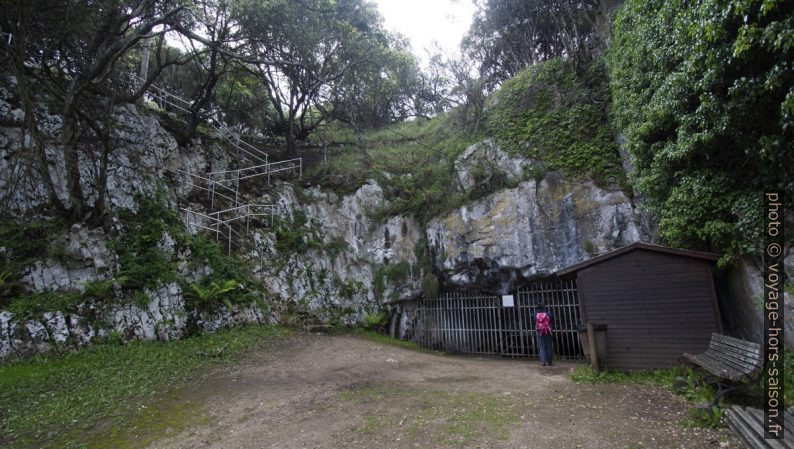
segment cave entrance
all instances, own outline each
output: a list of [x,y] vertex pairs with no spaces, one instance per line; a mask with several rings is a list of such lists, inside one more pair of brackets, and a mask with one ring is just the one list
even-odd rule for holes
[[553,341],[555,356],[571,359],[584,359],[578,337],[577,328],[581,318],[576,280],[550,279],[531,283],[510,295],[490,295],[473,292],[445,292],[436,299],[416,302],[412,340],[421,346],[449,352],[512,357],[538,357],[538,348],[534,326],[533,317],[539,304],[544,303],[554,317]]

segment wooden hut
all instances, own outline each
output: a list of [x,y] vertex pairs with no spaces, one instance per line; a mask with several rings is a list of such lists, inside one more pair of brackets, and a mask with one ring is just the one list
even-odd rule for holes
[[558,271],[557,275],[563,278],[576,278],[583,322],[592,321],[597,325],[606,324],[607,355],[601,364],[609,368],[625,370],[664,368],[677,363],[684,352],[699,353],[707,349],[712,332],[721,332],[722,328],[713,277],[713,266],[719,256],[712,254],[641,243],[635,243]]

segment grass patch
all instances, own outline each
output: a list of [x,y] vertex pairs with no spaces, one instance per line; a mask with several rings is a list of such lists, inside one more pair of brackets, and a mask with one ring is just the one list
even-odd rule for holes
[[[174,342],[133,342],[126,346],[110,343],[96,345],[61,356],[40,356],[28,361],[0,366],[0,446],[12,448],[38,447],[47,448],[78,447],[139,447],[141,445],[124,443],[136,433],[159,433],[161,424],[170,429],[189,424],[202,417],[200,411],[176,404],[161,403],[161,398],[215,366],[236,360],[242,355],[276,337],[287,334],[285,329],[273,326],[242,326],[209,335],[198,336]],[[222,347],[226,348],[221,357],[207,357],[201,353],[214,353]]]
[[76,312],[78,306],[87,300],[81,293],[74,291],[69,292],[56,292],[34,293],[26,294],[14,297],[5,309],[12,314],[18,319],[35,319],[40,318],[43,313],[53,311]]
[[[679,366],[669,369],[664,369],[630,372],[604,370],[596,372],[589,365],[579,365],[570,376],[576,382],[595,384],[602,383],[614,383],[644,385],[657,385],[682,396],[693,405],[711,403],[716,396],[716,389],[711,385],[705,382],[703,372],[689,367]],[[722,426],[722,418],[724,410],[716,407],[709,412],[692,407],[689,418],[683,424],[689,427],[698,427],[713,428]],[[727,398],[723,397],[723,405]]]
[[433,447],[441,446],[463,447],[483,438],[501,440],[508,439],[510,429],[521,419],[518,410],[519,402],[514,398],[505,395],[470,393],[451,393],[443,391],[425,390],[408,390],[398,386],[378,385],[351,388],[340,393],[340,399],[361,406],[366,406],[368,411],[362,415],[363,423],[355,429],[358,433],[371,435],[374,440],[383,435],[383,428],[393,428],[405,433],[408,440],[421,447]]
[[676,377],[688,376],[691,371],[682,367],[645,371],[640,371],[628,372],[607,370],[595,371],[588,365],[578,365],[571,375],[571,379],[576,382],[593,384],[608,383],[649,384],[653,384],[671,388],[673,387]]
[[370,330],[362,329],[356,329],[354,333],[356,335],[371,341],[411,350],[429,353],[440,354],[444,353],[437,351],[422,347],[411,341],[406,341],[393,338]]

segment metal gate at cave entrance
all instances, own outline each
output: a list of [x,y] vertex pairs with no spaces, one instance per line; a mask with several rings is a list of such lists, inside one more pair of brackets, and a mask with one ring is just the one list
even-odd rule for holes
[[579,298],[576,281],[555,279],[534,282],[510,295],[501,296],[481,294],[474,292],[445,292],[436,299],[417,301],[413,323],[412,341],[424,347],[454,353],[503,356],[510,357],[538,357],[538,347],[533,318],[539,304],[544,303],[553,316],[553,342],[555,357],[574,359],[584,358],[580,345],[577,329],[580,322]]

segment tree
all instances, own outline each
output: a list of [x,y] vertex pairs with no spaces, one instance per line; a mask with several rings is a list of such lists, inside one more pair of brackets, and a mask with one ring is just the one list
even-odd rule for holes
[[367,47],[361,49],[368,57],[360,63],[350,67],[338,81],[329,87],[326,101],[329,117],[349,125],[357,130],[372,129],[384,126],[413,117],[427,117],[427,101],[421,87],[422,74],[415,58],[410,52],[407,42],[403,38],[380,32],[372,36]]
[[333,1],[329,0],[310,0],[298,1],[278,0],[267,2],[260,0],[249,0],[241,5],[240,25],[247,42],[247,51],[258,61],[253,61],[253,68],[264,84],[268,99],[272,106],[270,120],[274,129],[285,136],[289,148],[294,148],[296,140],[305,139],[320,122],[316,120],[310,120],[312,106],[319,101],[323,89],[342,78],[350,68],[365,61],[370,56],[361,50],[367,47],[366,42],[379,26],[379,17],[373,6],[358,0]]
[[431,86],[431,90],[437,110],[446,110],[453,109],[453,119],[457,126],[466,133],[473,133],[480,130],[483,110],[486,98],[486,90],[489,83],[487,78],[477,75],[477,62],[463,54],[451,56],[438,52],[431,57],[427,84]]
[[790,205],[793,191],[794,144],[794,43],[790,38],[794,30],[794,19],[786,2],[701,0],[690,2],[667,0],[659,4],[630,0],[618,15],[608,55],[615,122],[624,134],[634,167],[634,184],[647,206],[659,218],[660,238],[674,246],[725,252],[724,262],[741,254],[761,254],[763,239],[763,192],[765,188],[782,188]]
[[[12,35],[11,44],[4,42],[3,51],[11,55],[25,114],[23,127],[38,143],[39,170],[53,206],[62,215],[75,221],[98,216],[104,209],[104,188],[98,190],[100,194],[91,206],[87,203],[81,171],[78,142],[85,127],[94,131],[103,143],[102,170],[98,177],[100,181],[106,180],[107,156],[111,143],[107,138],[111,129],[93,119],[98,108],[95,102],[107,84],[120,60],[143,40],[162,36],[178,18],[184,6],[172,1],[138,0],[118,1],[106,0],[89,3],[77,1],[43,1],[34,3],[21,0],[8,4],[1,26]],[[67,198],[60,198],[54,185],[52,169],[36,128],[34,83],[58,103],[63,121],[60,136],[64,164]],[[143,92],[139,89],[135,92],[139,95]]]
[[561,56],[575,60],[588,58],[593,48],[598,44],[597,25],[599,14],[604,14],[601,5],[609,2],[594,0],[481,0],[477,2],[478,10],[463,45],[472,58],[480,62],[481,75],[493,83],[497,83],[515,76],[518,72],[534,63]]

